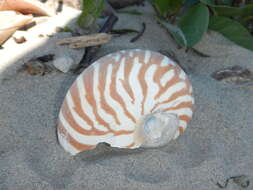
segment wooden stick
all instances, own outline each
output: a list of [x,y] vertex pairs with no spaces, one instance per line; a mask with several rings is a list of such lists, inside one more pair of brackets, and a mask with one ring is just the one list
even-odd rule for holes
[[81,48],[93,46],[101,45],[106,43],[110,41],[112,37],[112,35],[104,33],[97,33],[99,34],[86,35],[75,37],[65,38],[59,39],[55,42],[59,45],[69,45],[70,48]]

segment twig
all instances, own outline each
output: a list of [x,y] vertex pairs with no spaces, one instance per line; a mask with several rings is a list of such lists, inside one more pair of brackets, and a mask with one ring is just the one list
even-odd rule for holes
[[76,37],[72,37],[59,39],[55,42],[59,45],[69,45],[70,48],[81,48],[93,46],[101,45],[106,43],[110,41],[112,37],[110,34],[102,33],[97,33],[99,34],[85,35]]
[[135,37],[130,40],[131,44],[132,43],[136,41],[142,36],[145,31],[146,27],[146,24],[144,23],[142,23],[142,29]]
[[115,23],[118,21],[118,17],[113,14],[112,13],[104,24],[99,31],[99,33],[107,33],[111,31]]

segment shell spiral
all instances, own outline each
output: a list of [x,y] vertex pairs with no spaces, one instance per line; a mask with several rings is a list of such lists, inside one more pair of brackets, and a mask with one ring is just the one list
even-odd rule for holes
[[98,143],[103,142],[109,143],[111,146],[123,148],[136,148],[140,146],[135,140],[134,134],[137,127],[146,115],[157,113],[164,113],[175,114],[178,118],[178,127],[173,139],[177,138],[186,128],[188,123],[192,117],[194,101],[192,94],[192,87],[184,71],[169,58],[159,53],[151,51],[135,49],[131,50],[121,51],[107,55],[99,59],[80,74],[72,85],[67,93],[59,113],[59,119],[57,129],[59,142],[65,150],[73,155],[83,151],[95,148]]

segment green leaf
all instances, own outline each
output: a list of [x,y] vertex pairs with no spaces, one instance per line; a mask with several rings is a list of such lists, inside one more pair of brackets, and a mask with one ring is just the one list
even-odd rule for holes
[[81,15],[79,17],[77,22],[81,27],[86,28],[90,26],[95,23],[96,19],[101,15],[104,5],[104,0],[83,0],[83,9]]
[[209,12],[208,8],[204,5],[199,3],[200,4],[195,5],[188,9],[186,13],[180,18],[178,25],[180,29],[181,29],[185,36],[187,41],[187,47],[191,47],[195,45],[198,41],[199,42],[203,35],[207,30],[208,29],[209,17]]
[[217,14],[221,16],[249,16],[253,15],[253,4],[249,4],[244,6],[245,7],[232,7],[220,5],[215,5],[214,0],[200,0],[201,2],[214,8]]
[[166,16],[168,14],[173,14],[177,13],[180,9],[184,2],[184,0],[153,0],[153,1],[155,5],[155,6],[159,12],[162,16]]
[[68,28],[67,26],[63,28],[63,32],[69,32],[73,33],[73,31],[69,26]]
[[182,31],[181,30],[181,29],[174,25],[168,23],[160,19],[158,19],[158,21],[161,25],[167,29],[176,41],[178,44],[184,47],[188,46],[187,45],[187,42],[185,37]]
[[190,6],[198,2],[200,0],[186,0],[185,3],[187,6]]
[[220,33],[227,38],[237,44],[243,47],[248,49],[253,50],[253,38],[252,36],[245,27],[238,22],[228,18],[220,16],[212,16],[211,18],[210,16],[209,29],[216,31]]

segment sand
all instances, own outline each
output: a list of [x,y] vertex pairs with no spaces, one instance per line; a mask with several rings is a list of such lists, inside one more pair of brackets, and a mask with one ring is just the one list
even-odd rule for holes
[[[146,23],[147,28],[143,36],[135,43],[128,42],[134,35],[127,35],[115,38],[101,48],[97,56],[101,56],[118,50],[136,48],[149,49],[157,51],[162,50],[169,50],[174,52],[181,64],[185,67],[193,86],[196,104],[196,108],[192,121],[183,135],[165,147],[154,149],[120,150],[107,147],[102,145],[91,151],[81,153],[75,157],[71,156],[62,149],[57,142],[55,128],[60,107],[66,92],[77,76],[72,74],[65,74],[56,72],[43,76],[31,76],[26,73],[17,72],[17,68],[27,59],[39,54],[41,48],[48,49],[47,41],[38,48],[34,48],[24,55],[15,60],[12,55],[3,57],[20,46],[10,46],[0,50],[1,59],[0,68],[0,190],[61,189],[79,190],[88,189],[127,189],[131,190],[140,189],[151,190],[155,189],[168,190],[211,190],[220,189],[217,182],[224,186],[227,178],[244,174],[250,183],[247,189],[253,189],[253,86],[246,87],[214,80],[211,75],[214,71],[235,65],[243,66],[253,70],[253,53],[226,40],[222,36],[212,32],[208,32],[197,48],[212,56],[208,58],[203,58],[191,52],[186,53],[183,49],[177,49],[177,46],[164,29],[158,26],[153,17],[154,13],[149,5],[143,7],[132,7],[144,13],[144,16],[138,16],[122,14],[115,28],[127,28],[140,29],[142,21]],[[232,180],[229,180],[226,189],[233,190],[244,189]]]

